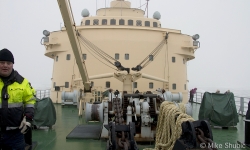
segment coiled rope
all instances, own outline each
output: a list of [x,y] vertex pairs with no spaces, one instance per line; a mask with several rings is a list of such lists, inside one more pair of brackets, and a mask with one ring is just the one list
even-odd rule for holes
[[[154,150],[168,150],[172,150],[176,140],[181,136],[182,132],[182,123],[186,121],[194,121],[194,119],[190,116],[186,114],[186,110],[185,105],[184,103],[178,103],[179,107],[176,106],[176,103],[166,101],[161,104],[158,119],[156,133],[156,137],[155,146]],[[143,150],[153,150],[152,148],[146,148]]]

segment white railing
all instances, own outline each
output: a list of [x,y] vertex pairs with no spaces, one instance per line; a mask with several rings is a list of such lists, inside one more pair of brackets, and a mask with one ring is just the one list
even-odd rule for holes
[[40,99],[47,97],[50,97],[50,89],[45,89],[47,90],[37,90],[36,92],[36,96],[39,100]]
[[[238,112],[238,114],[245,116],[248,109],[248,104],[250,100],[250,98],[248,97],[244,97],[234,96],[235,100],[236,108]],[[198,103],[200,104],[202,100],[203,96],[203,93],[201,92],[196,92],[194,96],[193,101],[194,103]]]

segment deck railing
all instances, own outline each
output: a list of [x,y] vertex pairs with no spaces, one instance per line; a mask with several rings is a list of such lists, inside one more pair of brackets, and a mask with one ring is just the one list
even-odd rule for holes
[[50,89],[45,89],[47,90],[37,90],[36,93],[36,97],[39,99],[46,98],[44,97],[49,97],[50,95]]
[[[248,97],[244,97],[234,96],[235,100],[236,108],[238,112],[239,115],[245,116],[248,108],[248,103],[250,100],[250,98]],[[194,103],[198,103],[200,104],[202,100],[203,96],[203,93],[201,92],[196,92],[194,96],[193,101]]]
[[[248,108],[248,103],[250,100],[250,98],[248,97],[243,97],[235,96],[234,99],[235,97],[236,108],[238,112],[239,115],[245,116],[246,114],[246,112]],[[36,93],[36,97],[40,99],[47,97],[51,96],[50,95],[50,89],[45,89],[47,90],[37,90]],[[194,103],[198,103],[200,104],[202,100],[203,96],[203,93],[201,92],[196,92],[194,96],[193,101]]]

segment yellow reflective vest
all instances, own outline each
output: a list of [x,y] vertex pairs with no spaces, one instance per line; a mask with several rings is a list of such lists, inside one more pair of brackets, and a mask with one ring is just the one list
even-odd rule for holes
[[0,123],[1,129],[5,128],[6,127],[19,127],[20,123],[25,115],[28,121],[32,121],[34,116],[34,106],[36,102],[36,100],[33,94],[33,92],[29,84],[28,80],[19,75],[17,71],[13,71],[10,76],[8,80],[2,80],[0,77],[0,92],[1,90],[0,99]]

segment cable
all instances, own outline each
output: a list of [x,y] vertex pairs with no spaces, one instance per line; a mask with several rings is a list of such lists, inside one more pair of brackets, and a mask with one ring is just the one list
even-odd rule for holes
[[112,57],[99,48],[91,42],[84,37],[79,33],[79,36],[85,41],[87,41],[85,42],[89,44],[88,45],[92,48],[97,51],[98,50],[99,51],[98,54],[100,52],[101,53],[113,60],[116,61],[116,59]]
[[[84,40],[83,42],[82,39],[81,40],[82,43],[81,43],[87,50],[87,51],[98,60],[100,61],[107,66],[115,70],[117,70],[113,68],[106,64],[100,60],[95,56],[93,55],[94,54],[89,51],[90,50],[91,50],[87,44],[85,42],[84,44]],[[106,58],[99,54],[94,51],[93,50],[94,53],[103,59],[107,61],[113,65],[113,63],[106,59]]]

